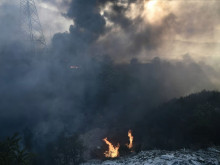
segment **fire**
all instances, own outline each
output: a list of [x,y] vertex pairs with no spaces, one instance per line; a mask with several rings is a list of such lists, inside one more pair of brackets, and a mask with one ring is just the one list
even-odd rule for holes
[[69,67],[71,68],[69,69],[79,69],[80,67],[75,65],[73,65]]
[[[112,146],[114,145],[110,142],[109,142],[107,138],[104,138],[103,140],[108,146],[108,150],[104,152],[105,157],[110,158],[115,158],[119,156],[119,151],[120,145],[118,142],[117,146]],[[130,149],[134,148],[133,147],[133,143],[134,137],[132,136],[132,132],[130,129],[128,132],[129,142],[130,143],[125,145]]]
[[110,143],[107,139],[108,138],[104,138],[103,140],[108,146],[108,151],[105,151],[104,153],[105,157],[115,158],[119,156],[119,150],[120,146],[118,143],[117,146],[112,146],[114,145]]
[[133,141],[134,137],[132,135],[132,131],[130,129],[128,132],[129,141],[130,143],[126,145],[129,149],[133,148]]

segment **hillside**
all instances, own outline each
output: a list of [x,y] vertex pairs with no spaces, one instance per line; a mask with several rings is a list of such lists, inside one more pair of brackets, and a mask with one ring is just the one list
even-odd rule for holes
[[173,149],[184,147],[194,147],[198,148],[205,147],[213,145],[220,145],[220,93],[215,91],[203,91],[198,93],[172,100],[159,106],[159,107],[147,113],[140,122],[136,125],[135,129],[137,141],[141,143],[144,148],[150,148]]

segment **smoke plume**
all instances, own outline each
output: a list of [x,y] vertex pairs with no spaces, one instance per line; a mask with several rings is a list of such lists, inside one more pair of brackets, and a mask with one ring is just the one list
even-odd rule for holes
[[[111,128],[126,129],[141,121],[144,114],[160,104],[173,98],[182,96],[205,89],[219,89],[219,81],[217,56],[219,51],[219,11],[220,3],[216,1],[204,2],[189,2],[163,1],[157,0],[155,6],[148,1],[136,0],[88,0],[56,1],[42,0],[38,3],[44,3],[48,5],[62,5],[61,15],[63,19],[71,20],[72,24],[65,32],[55,33],[48,45],[47,53],[36,56],[27,46],[19,33],[19,7],[15,4],[4,1],[0,3],[0,110],[0,122],[1,136],[8,136],[17,131],[21,132],[27,127],[33,132],[32,145],[37,150],[56,138],[61,132],[84,134],[93,130],[100,130],[100,141],[106,129]],[[43,22],[44,26],[49,25],[49,22]]]

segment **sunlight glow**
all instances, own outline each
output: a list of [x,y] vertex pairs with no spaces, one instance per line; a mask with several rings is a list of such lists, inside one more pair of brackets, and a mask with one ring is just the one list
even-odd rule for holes
[[158,1],[160,0],[145,0],[144,3],[144,14],[147,19],[150,23],[155,23],[159,21],[163,17],[165,13],[163,9],[163,7],[161,3],[161,2]]

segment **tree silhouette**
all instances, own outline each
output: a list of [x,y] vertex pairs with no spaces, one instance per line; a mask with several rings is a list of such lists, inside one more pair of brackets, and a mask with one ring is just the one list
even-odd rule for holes
[[15,136],[9,137],[5,140],[1,142],[0,143],[0,161],[1,165],[30,165],[32,160],[33,154],[29,152],[24,148],[23,149],[20,145],[20,141],[21,139],[17,133],[13,135]]

